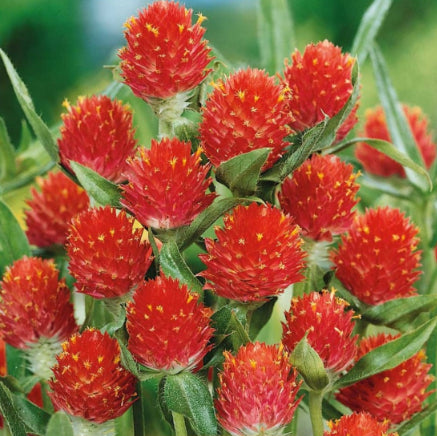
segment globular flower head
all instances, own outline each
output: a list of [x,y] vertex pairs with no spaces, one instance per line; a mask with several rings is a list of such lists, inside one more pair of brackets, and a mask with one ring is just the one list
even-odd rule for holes
[[126,159],[134,153],[137,143],[134,137],[134,131],[132,125],[132,113],[129,107],[118,100],[112,100],[108,97],[103,95],[88,97],[80,97],[76,105],[72,107],[67,101],[63,104],[67,109],[67,113],[62,114],[63,125],[60,130],[61,136],[58,140],[59,151],[61,162],[69,171],[73,172],[70,164],[70,160],[77,162],[93,170],[111,181],[118,182],[122,180],[121,175],[126,168]]
[[283,210],[293,216],[296,222],[302,229],[303,235],[314,240],[331,240],[333,235],[342,233],[347,230],[352,223],[355,213],[353,209],[359,200],[355,197],[360,185],[356,183],[357,174],[353,172],[353,166],[345,163],[336,156],[315,154],[293,172],[292,176],[284,180],[279,195],[280,206]]
[[90,295],[95,298],[107,298],[122,297],[143,280],[152,260],[152,250],[150,245],[146,240],[142,240],[143,228],[136,227],[134,219],[126,215],[125,211],[119,211],[108,206],[103,208],[89,209],[74,217],[71,222],[66,249],[70,258],[69,269],[71,274],[76,280],[76,291]]
[[201,165],[201,148],[191,154],[191,143],[181,141],[176,138],[164,138],[159,142],[152,140],[151,149],[140,148],[140,156],[129,160],[128,184],[123,186],[123,198],[121,203],[129,209],[143,225],[164,229],[174,228],[190,224],[192,220],[214,200],[215,194],[205,192],[213,180],[207,176],[210,165]]
[[135,389],[136,381],[135,377],[120,365],[120,348],[117,341],[107,334],[91,328],[85,330],[80,334],[75,334],[62,344],[63,350],[57,357],[57,362],[53,368],[53,378],[49,381],[49,385],[52,390],[49,394],[56,409],[62,410],[73,416],[80,417],[95,423],[102,423],[120,416],[130,407],[136,394]]
[[346,310],[349,303],[335,296],[335,290],[330,291],[312,292],[301,297],[292,299],[291,308],[285,314],[285,321],[282,325],[283,331],[282,342],[290,353],[307,333],[307,342],[319,355],[326,369],[335,374],[347,369],[354,360],[356,353],[356,342],[358,337],[351,335],[355,324],[353,320],[354,314],[353,310]]
[[126,29],[125,34],[127,45],[119,51],[119,56],[122,60],[121,65],[122,75],[126,84],[131,88],[135,95],[147,101],[151,98],[167,99],[190,90],[199,85],[210,72],[207,66],[212,59],[209,55],[211,50],[203,38],[205,31],[201,24],[205,18],[200,13],[196,23],[192,25],[192,10],[171,1],[156,1],[138,13],[138,17],[131,17],[125,24]]
[[25,219],[27,227],[26,234],[30,243],[39,247],[45,247],[55,244],[64,245],[66,241],[68,228],[71,218],[75,215],[89,208],[89,198],[85,190],[76,184],[61,172],[50,172],[46,178],[37,177],[36,182],[40,189],[40,192],[32,187],[31,190],[32,198],[26,202],[30,208],[25,210]]
[[301,248],[302,240],[299,235],[300,228],[293,223],[291,219],[280,210],[270,205],[260,205],[252,203],[248,206],[237,206],[232,213],[224,215],[224,228],[215,228],[217,240],[205,239],[207,253],[199,256],[206,266],[206,270],[198,274],[207,280],[206,288],[213,289],[219,296],[243,302],[264,302],[267,297],[276,295],[284,291],[286,287],[301,280],[303,277],[300,272],[304,265],[304,253]]
[[268,147],[272,149],[266,162],[263,166],[263,170],[270,168],[281,156],[289,144],[286,140],[286,136],[290,134],[291,130],[288,125],[293,120],[287,108],[285,97],[286,92],[265,71],[249,68],[245,70],[240,70],[226,78],[215,83],[215,89],[209,96],[203,109],[203,117],[199,128],[202,147],[207,157],[216,167],[233,157],[256,149]]
[[330,430],[324,432],[324,436],[398,436],[398,433],[389,432],[389,423],[386,419],[382,422],[378,420],[368,413],[364,412],[354,413],[350,415],[345,415],[334,421],[329,421],[328,424]]
[[233,436],[266,435],[281,435],[285,426],[291,421],[296,408],[299,402],[296,398],[300,384],[296,380],[297,373],[290,365],[287,352],[285,352],[282,345],[268,345],[257,342],[240,347],[235,357],[228,351],[224,352],[225,360],[223,366],[223,370],[219,375],[220,386],[217,391],[218,395],[215,404],[218,416],[218,420],[222,427]]
[[367,210],[364,215],[357,216],[347,235],[343,236],[339,247],[331,253],[331,258],[336,268],[336,275],[349,291],[363,302],[370,305],[376,305],[396,298],[414,296],[417,292],[413,286],[420,273],[417,269],[420,265],[420,253],[417,249],[418,241],[417,235],[418,229],[400,210],[388,207]]
[[78,329],[74,318],[73,307],[70,301],[70,292],[63,279],[59,279],[59,273],[53,261],[34,257],[25,256],[7,267],[0,285],[1,290],[0,309],[0,327],[1,335],[8,344],[21,349],[27,349],[42,341],[53,340],[59,342],[64,340]]
[[[426,390],[434,379],[428,372],[432,365],[424,362],[426,357],[424,351],[419,351],[418,353],[394,368],[376,374],[340,390],[336,398],[355,412],[366,411],[380,421],[388,420],[394,425],[408,419],[422,409],[424,400],[432,393]],[[399,335],[395,336],[383,333],[373,336],[365,337],[360,343],[357,360],[377,347],[396,339]]]
[[154,279],[144,282],[137,288],[131,301],[127,304],[127,329],[129,334],[128,347],[135,360],[147,367],[168,373],[175,373],[195,368],[211,347],[208,343],[212,336],[214,330],[210,325],[211,310],[203,305],[199,300],[198,295],[190,292],[187,286],[172,278],[161,275]]
[[[284,85],[291,90],[291,97],[288,103],[294,118],[290,125],[295,131],[301,131],[314,126],[325,119],[325,115],[332,117],[338,113],[346,103],[353,91],[351,76],[354,59],[348,54],[343,54],[340,48],[325,40],[316,44],[307,44],[303,55],[297,50],[291,55],[292,63],[286,62],[284,73]],[[352,111],[337,132],[336,140],[341,141],[355,125],[357,121],[356,111],[359,105],[355,105]]]
[[[403,111],[408,123],[409,127],[424,161],[426,168],[430,168],[436,157],[436,145],[433,141],[428,126],[428,120],[419,107],[410,107],[403,104]],[[356,148],[355,153],[356,157],[361,163],[366,171],[372,174],[384,177],[395,175],[405,178],[406,176],[404,168],[398,163],[383,153],[376,150],[366,143],[359,143]],[[365,114],[366,120],[363,130],[359,136],[384,140],[390,142],[392,141],[387,125],[384,112],[381,106],[376,108],[367,110]]]

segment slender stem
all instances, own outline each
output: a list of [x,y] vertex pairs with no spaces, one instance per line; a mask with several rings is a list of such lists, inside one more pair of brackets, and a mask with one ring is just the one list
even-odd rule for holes
[[322,407],[323,391],[309,391],[309,405],[310,417],[312,425],[313,432],[313,436],[323,436],[323,432],[324,430],[323,426]]
[[172,414],[175,432],[175,436],[187,436],[187,431],[185,423],[185,419],[184,416],[176,412],[172,411]]

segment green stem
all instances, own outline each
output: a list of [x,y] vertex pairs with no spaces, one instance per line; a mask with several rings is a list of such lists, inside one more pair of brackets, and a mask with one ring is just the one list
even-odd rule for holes
[[323,391],[309,391],[309,405],[310,417],[312,425],[313,432],[313,436],[323,436],[323,432],[324,430],[323,426],[322,407]]
[[187,436],[187,431],[185,423],[185,419],[183,415],[176,412],[172,411],[172,414],[175,432],[175,436]]

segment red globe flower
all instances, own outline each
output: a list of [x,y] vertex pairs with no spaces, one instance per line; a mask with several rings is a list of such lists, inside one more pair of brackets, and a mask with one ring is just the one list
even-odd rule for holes
[[[338,113],[346,103],[353,90],[351,76],[354,59],[348,54],[342,54],[341,49],[325,40],[316,44],[307,45],[303,55],[297,50],[292,54],[292,64],[290,65],[286,62],[284,72],[284,85],[291,90],[291,97],[289,101],[290,109],[294,119],[290,125],[295,131],[301,131],[314,126],[327,116],[332,117]],[[358,107],[358,103],[337,132],[336,140],[341,141],[355,125],[357,121],[356,111]]]
[[349,303],[335,296],[334,288],[330,293],[326,291],[306,294],[299,298],[293,298],[290,310],[285,313],[286,322],[282,323],[283,331],[282,340],[286,349],[291,353],[302,338],[307,334],[307,340],[309,344],[319,355],[323,362],[325,368],[335,374],[347,369],[354,360],[356,353],[356,343],[358,336],[352,336],[353,329],[355,324],[353,320],[354,314],[353,310],[345,310]]
[[210,165],[201,165],[200,148],[192,155],[190,142],[183,142],[176,139],[163,138],[160,142],[152,140],[151,149],[140,148],[140,157],[129,160],[128,184],[123,186],[123,198],[121,203],[129,209],[143,225],[158,228],[168,229],[188,225],[202,211],[211,204],[215,197],[213,193],[205,194],[212,180],[207,175]]
[[283,210],[293,216],[296,222],[302,229],[304,235],[314,240],[332,240],[332,235],[339,234],[347,230],[352,223],[355,212],[352,210],[359,200],[355,197],[360,186],[355,182],[357,175],[353,171],[352,165],[342,162],[337,156],[329,155],[323,156],[315,154],[294,172],[291,177],[284,180],[279,195],[280,206]]
[[70,258],[69,269],[71,274],[76,280],[76,291],[90,295],[95,298],[109,298],[122,297],[143,280],[152,260],[152,249],[148,242],[142,240],[143,228],[135,227],[134,219],[127,216],[125,212],[108,207],[87,210],[73,218],[68,235],[67,252]]
[[30,208],[25,210],[25,219],[27,227],[26,234],[30,243],[39,247],[45,247],[55,244],[64,245],[66,241],[68,228],[71,218],[82,211],[88,209],[89,205],[89,198],[85,190],[77,185],[61,172],[50,172],[46,178],[37,177],[36,182],[42,192],[38,192],[33,186],[31,189],[32,198],[26,202]]
[[207,157],[216,167],[233,157],[256,149],[268,147],[273,148],[262,170],[270,168],[281,156],[285,149],[289,144],[285,139],[291,132],[288,125],[292,120],[284,98],[285,92],[266,72],[256,69],[249,68],[237,72],[229,76],[226,80],[217,82],[214,90],[209,96],[203,109],[203,117],[199,128],[202,147]]
[[398,436],[398,433],[389,432],[389,422],[387,421],[380,422],[371,415],[364,412],[354,413],[350,415],[346,415],[337,420],[327,422],[330,430],[324,432],[324,436]]
[[131,88],[135,95],[147,101],[151,98],[167,99],[190,90],[200,84],[210,72],[206,67],[212,59],[209,55],[211,50],[203,38],[205,31],[201,24],[205,17],[199,14],[197,22],[192,25],[192,10],[171,1],[156,1],[138,13],[138,17],[131,17],[125,24],[126,29],[125,34],[127,45],[119,51],[119,56],[122,60],[121,65],[122,75],[126,84]]
[[136,394],[135,389],[136,381],[135,377],[120,365],[120,348],[117,341],[106,334],[94,329],[88,329],[79,334],[73,335],[67,342],[63,343],[63,351],[57,357],[57,362],[53,368],[53,378],[49,381],[49,385],[52,390],[49,394],[56,409],[62,410],[73,416],[80,417],[95,423],[102,423],[120,416],[130,407]]
[[[411,107],[404,105],[403,110],[406,117],[417,146],[423,158],[426,168],[430,168],[436,157],[436,145],[433,141],[428,126],[428,120],[419,107]],[[359,143],[356,148],[355,155],[367,172],[380,176],[387,177],[395,175],[405,178],[406,176],[404,168],[398,163],[386,155],[376,150],[366,143]],[[371,138],[380,139],[390,142],[392,141],[388,129],[382,107],[377,108],[365,111],[366,120],[363,132],[360,133],[360,136]]]
[[284,352],[282,346],[270,345],[256,342],[242,346],[235,357],[230,352],[224,351],[225,361],[223,365],[223,371],[219,374],[220,386],[217,391],[218,396],[215,404],[220,424],[231,436],[258,435],[281,435],[285,425],[290,422],[300,400],[295,399],[301,384],[296,381],[297,374],[288,361],[288,354]]
[[106,96],[94,96],[85,98],[80,96],[76,106],[71,106],[67,101],[64,104],[68,112],[62,115],[63,124],[60,130],[61,136],[58,140],[59,151],[61,162],[71,173],[70,159],[90,168],[111,181],[118,182],[122,180],[121,174],[127,168],[126,159],[134,153],[136,145],[132,123],[132,114],[129,107],[116,100],[112,100]]
[[396,209],[385,207],[376,209],[370,209],[363,215],[357,217],[347,235],[343,236],[339,247],[331,253],[331,258],[336,268],[336,276],[350,292],[366,304],[375,305],[397,298],[411,296],[417,293],[413,286],[420,273],[417,269],[420,265],[420,251],[417,250],[418,240],[417,236],[418,230],[403,213]]
[[198,274],[208,281],[204,288],[213,289],[219,296],[245,302],[264,302],[267,297],[279,294],[288,286],[299,281],[303,278],[300,272],[304,265],[304,253],[301,249],[302,240],[299,235],[300,228],[293,223],[289,217],[270,205],[259,205],[252,202],[250,206],[237,206],[232,213],[224,215],[224,228],[216,228],[217,241],[205,239],[206,248],[208,253],[199,256],[206,266],[206,270]]
[[211,310],[198,301],[198,295],[190,292],[186,285],[181,285],[177,280],[160,275],[155,279],[144,282],[137,288],[131,301],[127,304],[127,329],[129,334],[128,347],[135,360],[147,367],[169,373],[175,373],[195,368],[211,347],[208,343],[214,331],[210,325]]
[[[426,390],[434,379],[428,372],[432,365],[424,363],[425,353],[421,351],[415,355],[394,368],[379,373],[340,390],[336,398],[354,411],[366,411],[381,421],[388,419],[391,423],[396,424],[408,419],[413,415],[421,410],[424,401],[432,392]],[[399,337],[383,333],[362,339],[357,356],[358,360],[372,350]]]

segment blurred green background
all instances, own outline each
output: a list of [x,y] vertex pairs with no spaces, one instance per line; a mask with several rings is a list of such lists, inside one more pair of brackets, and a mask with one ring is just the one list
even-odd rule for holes
[[[114,63],[116,49],[123,45],[123,22],[148,3],[143,0],[0,0],[0,46],[6,51],[30,91],[38,111],[49,125],[59,122],[64,97],[74,101],[78,95],[102,91],[112,78],[111,73],[104,65]],[[389,15],[380,32],[378,40],[386,58],[391,77],[402,101],[422,107],[431,120],[432,126],[437,126],[437,0],[394,0]],[[235,66],[250,65],[259,66],[256,17],[257,0],[186,0],[185,5],[206,15],[207,39]],[[350,46],[362,15],[373,0],[288,0],[294,17],[297,46],[301,50],[309,43],[327,38],[347,50]],[[12,141],[18,143],[22,116],[4,69],[0,65],[0,115],[5,119]],[[362,68],[362,88],[361,111],[377,103],[371,68],[368,61]]]

